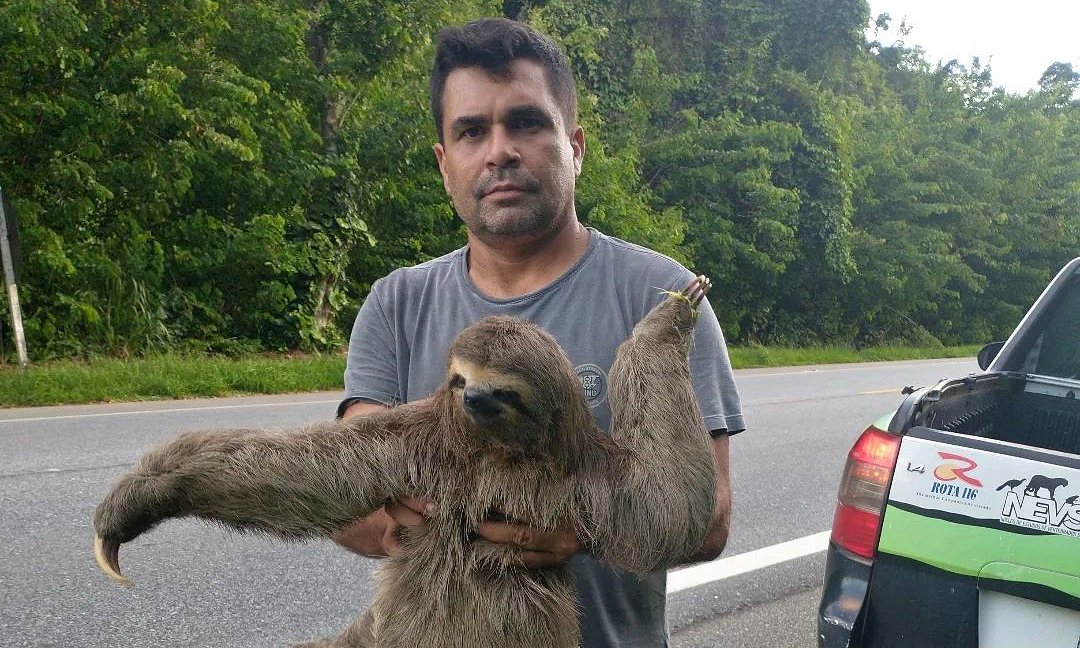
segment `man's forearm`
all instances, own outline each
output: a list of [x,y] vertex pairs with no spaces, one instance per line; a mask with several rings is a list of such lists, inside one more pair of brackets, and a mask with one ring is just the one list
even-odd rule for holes
[[731,494],[729,472],[729,440],[726,434],[713,439],[712,448],[716,473],[714,513],[712,526],[698,551],[689,557],[688,562],[701,562],[713,560],[721,554],[726,545],[730,528]]
[[[713,525],[699,550],[689,557],[688,563],[711,561],[719,556],[725,548],[729,531],[729,505],[718,503]],[[722,512],[718,509],[724,507]]]

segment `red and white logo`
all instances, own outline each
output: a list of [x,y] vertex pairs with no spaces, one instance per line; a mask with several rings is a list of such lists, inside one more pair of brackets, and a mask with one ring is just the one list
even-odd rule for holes
[[938,452],[939,457],[945,461],[934,470],[934,478],[944,482],[959,480],[971,486],[978,488],[983,486],[981,481],[967,474],[979,466],[976,462],[963,456],[947,452]]

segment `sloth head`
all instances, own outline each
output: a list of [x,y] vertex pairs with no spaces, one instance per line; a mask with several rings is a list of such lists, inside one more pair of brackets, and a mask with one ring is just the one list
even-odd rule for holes
[[580,382],[564,352],[550,335],[532,323],[514,317],[496,316],[479,321],[462,331],[451,345],[445,390],[465,424],[468,445],[475,447],[497,448],[507,453],[533,456],[541,454],[550,455],[574,447],[585,435],[585,426],[591,425],[591,416],[585,403]]

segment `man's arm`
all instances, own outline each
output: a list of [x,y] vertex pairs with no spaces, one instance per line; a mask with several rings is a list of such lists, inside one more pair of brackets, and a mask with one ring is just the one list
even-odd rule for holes
[[[404,498],[396,502],[389,503],[368,516],[352,523],[333,536],[335,542],[351,551],[372,558],[377,558],[395,555],[400,551],[398,532],[401,527],[414,527],[426,523],[426,515],[430,515],[431,502],[413,498]],[[360,401],[350,404],[342,414],[342,419],[356,416],[361,416],[383,410],[387,407],[378,403]]]
[[729,470],[729,437],[727,433],[721,433],[713,438],[711,445],[714,460],[715,472],[715,498],[713,523],[700,549],[690,558],[689,562],[701,562],[713,560],[721,554],[726,545],[730,527],[731,493]]

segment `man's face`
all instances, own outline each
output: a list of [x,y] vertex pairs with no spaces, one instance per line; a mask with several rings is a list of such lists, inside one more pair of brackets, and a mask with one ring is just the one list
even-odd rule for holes
[[443,98],[443,142],[434,147],[445,187],[459,215],[473,235],[489,243],[508,237],[540,237],[561,227],[573,216],[575,179],[580,172],[584,146],[583,133],[579,126],[568,130],[563,114],[548,85],[543,66],[533,61],[520,58],[511,64],[509,78],[496,78],[480,67],[457,68],[447,76]]

